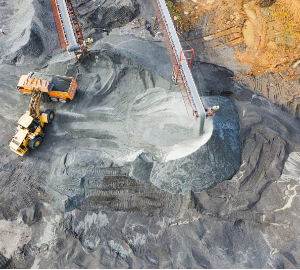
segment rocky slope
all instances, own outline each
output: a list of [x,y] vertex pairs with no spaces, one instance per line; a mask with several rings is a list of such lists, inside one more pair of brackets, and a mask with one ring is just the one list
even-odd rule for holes
[[218,1],[194,0],[181,0],[172,5],[174,16],[178,22],[178,28],[181,28],[187,41],[186,46],[197,48],[197,55],[201,61],[212,63],[229,68],[235,73],[235,80],[249,86],[257,93],[263,95],[293,114],[299,118],[299,91],[300,87],[299,82],[300,69],[299,64],[300,55],[299,46],[299,18],[300,4],[299,0],[289,1],[285,0],[247,1],[243,0],[235,1],[222,1],[222,5]]
[[[237,73],[235,58],[219,66],[224,59],[220,54],[207,50],[205,62],[194,62],[193,73],[202,92],[223,95],[206,97],[204,101],[207,105],[219,103],[222,107],[211,124],[213,130],[209,141],[192,154],[171,160],[170,156],[178,155],[178,144],[190,146],[187,136],[197,140],[197,127],[186,114],[178,89],[170,80],[171,65],[160,34],[151,32],[151,19],[154,15],[150,1],[73,1],[84,31],[95,39],[90,58],[76,64],[69,56],[58,53],[58,39],[49,44],[42,33],[33,48],[45,48],[42,53],[26,55],[22,49],[32,42],[30,37],[12,51],[5,51],[1,58],[0,89],[1,93],[0,124],[6,129],[1,134],[1,161],[0,244],[0,266],[23,268],[281,268],[299,268],[298,199],[300,158],[299,121],[266,98],[258,94],[251,86],[233,78]],[[14,88],[19,76],[30,70],[75,76],[78,82],[78,89],[74,100],[68,104],[46,103],[41,108],[54,108],[56,115],[54,123],[45,127],[46,136],[40,148],[22,159],[8,150],[7,142],[14,133],[13,129],[18,118],[27,109],[29,97],[19,95]],[[1,36],[1,48],[9,48],[10,40],[16,40],[18,31],[12,28],[12,17],[6,17],[5,13],[18,14],[13,2],[3,3],[0,20],[8,36]],[[41,9],[42,1],[23,0],[23,4],[33,5],[35,11],[26,21],[26,32],[36,29],[32,21],[43,21],[41,10],[51,12],[48,4]],[[55,28],[48,32],[55,37]],[[14,62],[15,54],[20,54]]]

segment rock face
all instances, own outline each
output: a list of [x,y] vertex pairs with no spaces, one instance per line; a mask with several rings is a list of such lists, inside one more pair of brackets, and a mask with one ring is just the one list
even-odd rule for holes
[[[0,40],[0,48],[5,51],[0,68],[0,125],[5,128],[0,134],[1,143],[0,194],[0,226],[17,240],[12,242],[6,240],[7,235],[0,234],[0,266],[23,268],[282,268],[299,268],[299,211],[298,202],[300,157],[299,121],[256,92],[251,86],[232,79],[237,70],[216,62],[219,54],[213,56],[208,53],[204,62],[195,63],[193,67],[194,77],[202,93],[222,95],[203,98],[207,107],[218,104],[221,108],[212,120],[207,122],[211,132],[209,141],[193,153],[172,159],[192,145],[186,138],[199,139],[197,126],[193,118],[186,115],[178,88],[170,79],[172,67],[160,36],[150,30],[151,17],[155,14],[151,8],[151,1],[73,1],[84,30],[96,38],[89,58],[78,64],[57,52],[55,23],[48,37],[55,37],[50,45],[45,47],[45,32],[34,31],[38,37],[29,35],[9,49],[9,41],[16,40],[20,25],[13,29],[13,14],[24,14],[25,34],[35,29],[31,23],[39,18],[44,23],[40,12],[51,14],[50,6],[44,2],[25,0],[20,3],[27,8],[16,10],[14,1],[6,2],[1,6],[0,20],[4,30],[11,29]],[[44,103],[41,109],[54,108],[56,117],[52,125],[45,126],[46,137],[39,149],[22,158],[11,152],[6,143],[14,134],[15,121],[28,109],[29,96],[20,96],[14,88],[20,75],[31,70],[77,77],[78,89],[74,100],[68,104]],[[125,6],[129,10],[120,28],[115,28],[114,19],[104,14],[122,14]],[[34,50],[29,46],[29,39],[42,40],[43,50]],[[265,0],[260,6],[272,5]],[[53,54],[50,59],[46,58],[48,53]],[[34,42],[34,47],[42,43]]]

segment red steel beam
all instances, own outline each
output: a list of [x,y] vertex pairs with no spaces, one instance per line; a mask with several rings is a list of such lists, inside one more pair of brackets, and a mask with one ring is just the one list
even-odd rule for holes
[[56,27],[60,44],[61,48],[64,49],[68,47],[68,44],[66,40],[62,24],[61,23],[61,22],[58,10],[57,4],[55,0],[50,0],[50,2],[53,14]]
[[187,59],[177,59],[177,55],[176,54],[175,49],[172,44],[166,25],[157,2],[157,0],[152,0],[152,1],[156,15],[166,46],[171,62],[173,66],[173,77],[178,85],[187,110],[187,113],[190,114],[194,115],[194,112],[190,95],[187,91],[187,87],[184,80],[183,79],[182,72],[180,66],[180,64],[181,60],[185,60]]

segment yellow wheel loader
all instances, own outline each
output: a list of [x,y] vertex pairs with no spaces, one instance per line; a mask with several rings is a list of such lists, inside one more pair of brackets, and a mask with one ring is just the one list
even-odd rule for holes
[[29,148],[33,149],[37,149],[42,141],[43,136],[44,138],[43,128],[45,123],[51,123],[54,118],[54,112],[51,110],[47,110],[41,114],[39,108],[42,97],[42,93],[45,92],[47,93],[51,91],[51,89],[46,87],[42,88],[31,89],[31,98],[29,106],[29,111],[22,115],[18,122],[17,132],[10,142],[9,141],[9,146],[11,150],[21,156],[23,156],[27,152]]

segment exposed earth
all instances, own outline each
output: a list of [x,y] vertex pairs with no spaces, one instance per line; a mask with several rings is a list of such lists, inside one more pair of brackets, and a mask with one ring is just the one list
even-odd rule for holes
[[247,0],[232,1],[228,0],[221,1],[209,0],[184,0],[173,2],[168,0],[169,5],[177,22],[178,28],[185,38],[187,47],[191,46],[195,48],[196,54],[200,61],[217,64],[234,71],[234,80],[248,86],[257,93],[266,97],[299,118],[300,114],[300,86],[299,82],[300,76],[300,49],[299,45],[300,37],[300,0],[291,1],[285,0],[263,0],[259,1]]
[[[61,52],[49,1],[36,0],[0,1],[0,24],[6,35],[0,37],[0,97],[1,151],[0,174],[0,268],[263,268],[299,268],[299,221],[300,127],[298,97],[299,93],[297,15],[298,1],[225,1],[220,5],[217,1],[203,0],[168,2],[183,43],[194,48],[196,57],[191,69],[206,106],[221,105],[215,117],[207,119],[204,136],[199,134],[199,125],[192,116],[187,115],[179,89],[171,80],[172,66],[159,29],[152,31],[152,25],[155,15],[151,0],[96,0],[72,0],[85,37],[94,38],[89,57],[77,63],[73,55]],[[30,71],[74,76],[79,84],[74,100],[67,104],[51,102],[42,104],[42,110],[50,108],[56,113],[54,123],[45,126],[46,135],[41,146],[24,157],[20,157],[10,151],[7,143],[13,136],[17,120],[27,109],[31,97],[19,94],[15,87],[20,76]]]

